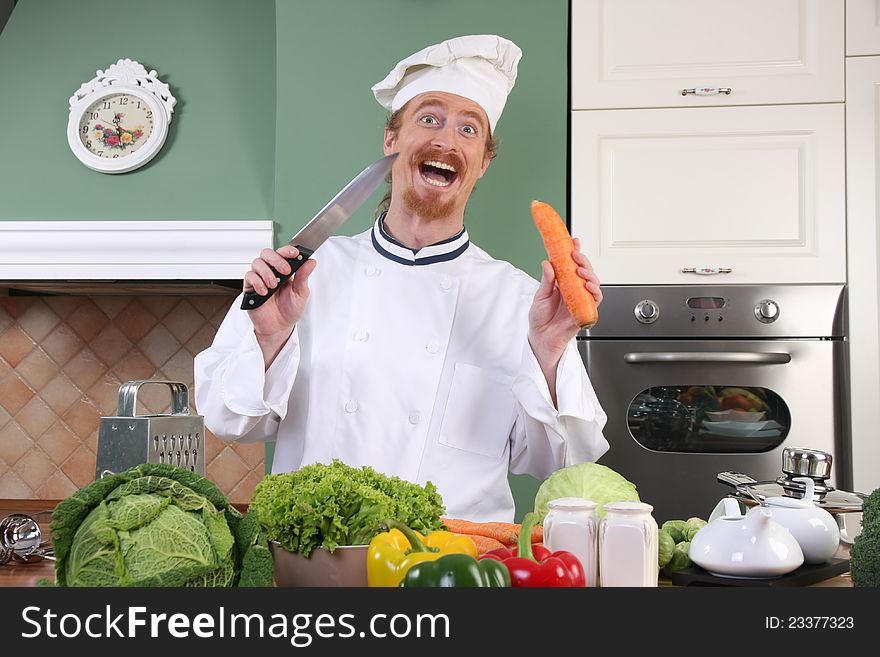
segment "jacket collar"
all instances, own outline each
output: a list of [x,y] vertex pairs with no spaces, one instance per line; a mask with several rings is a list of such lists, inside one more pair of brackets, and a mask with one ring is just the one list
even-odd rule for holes
[[470,244],[468,234],[464,226],[459,233],[452,237],[420,249],[412,249],[403,245],[392,237],[384,228],[384,219],[385,213],[382,213],[374,224],[371,235],[372,244],[379,254],[397,263],[407,265],[425,265],[452,260],[465,252]]

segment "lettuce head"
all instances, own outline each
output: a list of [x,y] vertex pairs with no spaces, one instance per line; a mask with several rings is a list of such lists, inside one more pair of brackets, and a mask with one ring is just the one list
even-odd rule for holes
[[604,516],[603,504],[616,501],[640,501],[635,485],[609,467],[591,462],[585,462],[566,467],[556,471],[541,484],[535,497],[535,510],[543,519],[548,511],[548,502],[554,499],[565,497],[576,497],[591,500],[598,504],[597,512],[600,518]]

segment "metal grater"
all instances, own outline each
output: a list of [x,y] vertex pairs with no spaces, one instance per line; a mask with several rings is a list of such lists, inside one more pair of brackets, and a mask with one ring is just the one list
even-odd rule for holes
[[[187,468],[196,473],[205,475],[204,440],[204,417],[199,415],[189,415],[188,388],[183,382],[163,380],[128,381],[120,387],[116,417],[101,417],[99,428],[96,479],[144,463],[164,463]],[[138,390],[145,384],[160,384],[169,386],[171,393],[171,413],[156,415],[136,415]]]

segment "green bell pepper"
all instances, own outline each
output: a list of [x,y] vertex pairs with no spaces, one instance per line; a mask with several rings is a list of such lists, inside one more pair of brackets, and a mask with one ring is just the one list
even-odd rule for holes
[[509,571],[501,562],[490,559],[479,561],[470,555],[459,553],[443,555],[435,560],[416,563],[407,572],[400,584],[401,587],[511,587],[511,582]]

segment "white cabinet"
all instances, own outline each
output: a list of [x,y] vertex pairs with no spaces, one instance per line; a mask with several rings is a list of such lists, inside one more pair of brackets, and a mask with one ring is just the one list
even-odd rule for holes
[[846,0],[846,56],[880,55],[880,0]]
[[[572,109],[663,107],[683,107],[844,101],[844,4],[842,0],[571,0]],[[682,95],[682,89],[727,88],[730,94],[702,95]],[[859,1],[875,9],[876,1]]]
[[880,314],[877,307],[880,302],[880,280],[877,220],[880,213],[878,160],[880,151],[880,57],[857,57],[846,60],[847,101],[846,106],[847,136],[847,199],[849,326],[851,421],[853,441],[853,461],[854,489],[868,493],[880,486],[880,434],[878,430],[878,404],[880,396]]
[[842,103],[826,104],[674,109],[578,111],[572,113],[571,182],[571,225],[573,234],[579,236],[604,284],[644,284],[701,283],[706,281],[682,269],[715,266],[733,271],[712,277],[718,283],[845,282],[844,108]]

